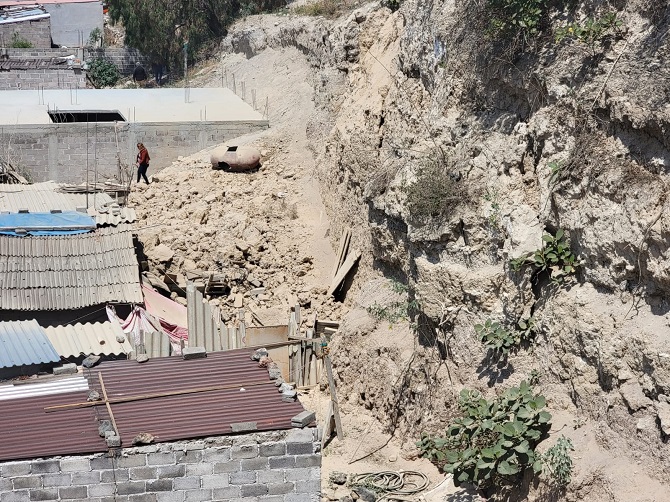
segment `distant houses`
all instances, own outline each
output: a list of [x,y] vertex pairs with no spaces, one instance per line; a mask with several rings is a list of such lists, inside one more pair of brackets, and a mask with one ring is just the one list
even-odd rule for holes
[[88,44],[92,32],[97,29],[102,33],[103,27],[103,6],[100,0],[42,0],[38,2],[18,0],[0,0],[0,46],[5,47],[11,47],[19,41],[25,41],[35,48],[68,47],[82,47]]

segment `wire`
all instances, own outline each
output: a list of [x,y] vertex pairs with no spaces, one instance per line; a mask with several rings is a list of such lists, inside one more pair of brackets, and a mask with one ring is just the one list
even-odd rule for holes
[[[404,497],[418,493],[426,489],[430,483],[428,477],[423,473],[416,471],[378,471],[353,475],[349,483],[351,487],[364,487],[381,494],[377,501],[388,500],[404,500]],[[396,499],[394,496],[400,496]]]

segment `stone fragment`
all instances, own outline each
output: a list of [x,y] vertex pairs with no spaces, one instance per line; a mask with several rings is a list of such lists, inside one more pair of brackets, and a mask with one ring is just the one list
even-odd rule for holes
[[294,402],[297,398],[297,391],[293,390],[287,390],[282,393],[282,401],[285,402]]
[[121,445],[121,440],[120,436],[113,436],[107,438],[106,441],[108,447],[120,447]]
[[670,404],[664,402],[660,402],[656,404],[656,411],[661,430],[666,437],[670,437]]
[[268,371],[269,377],[271,380],[275,380],[281,377],[282,377],[281,371],[277,365],[277,364],[273,362],[268,367]]
[[149,433],[140,433],[134,437],[131,444],[133,445],[137,445],[148,444],[152,443],[155,439],[153,435]]
[[83,366],[87,368],[91,368],[95,366],[100,362],[101,358],[100,356],[91,354],[82,361],[82,366]]
[[367,488],[358,486],[352,489],[352,495],[355,494],[359,497],[357,498],[365,502],[375,502],[377,499],[376,493]]
[[347,474],[342,472],[336,471],[334,471],[330,473],[329,477],[329,481],[337,485],[343,485],[347,482],[347,478],[348,478]]
[[152,260],[157,262],[166,263],[171,261],[174,256],[174,251],[164,244],[159,244],[159,245],[151,249],[147,252],[147,256]]
[[245,432],[250,431],[254,431],[258,429],[257,422],[241,422],[239,423],[231,423],[231,428],[233,433]]
[[110,420],[101,420],[99,424],[99,429],[98,427],[100,437],[105,437],[105,433],[109,431],[113,431],[114,430],[112,424]]
[[126,339],[125,335],[117,335],[116,337],[116,341],[119,343],[123,343],[127,340]]
[[270,365],[269,364],[273,362],[271,358],[268,356],[262,356],[260,360],[259,361],[258,367],[262,368],[266,368]]
[[143,363],[148,361],[149,359],[148,355],[143,353],[144,354],[138,354],[136,357],[136,361],[139,363]]
[[182,354],[183,359],[186,360],[202,358],[207,358],[207,353],[204,347],[187,347],[183,349]]
[[620,387],[620,392],[623,399],[626,404],[631,411],[634,412],[647,407],[652,404],[651,400],[645,395],[641,387],[637,382],[629,381]]
[[252,360],[256,361],[260,361],[262,357],[268,357],[268,352],[266,348],[259,348],[252,354],[251,359]]
[[59,367],[55,367],[53,370],[53,374],[56,375],[64,375],[73,374],[77,373],[77,368],[76,364],[72,363],[66,363]]
[[92,402],[98,401],[101,400],[101,396],[100,395],[97,391],[93,390],[91,390],[88,395],[87,400],[87,401]]

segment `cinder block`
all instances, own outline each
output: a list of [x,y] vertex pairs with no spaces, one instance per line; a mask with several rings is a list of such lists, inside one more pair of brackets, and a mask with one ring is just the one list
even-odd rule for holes
[[184,502],[184,497],[185,493],[182,491],[175,491],[171,492],[160,492],[156,494],[157,502]]
[[58,492],[59,498],[63,500],[82,499],[86,499],[88,496],[87,486],[74,486],[70,487],[63,487],[59,488]]
[[124,468],[125,469],[108,470],[104,470],[100,471],[101,479],[101,483],[109,483],[120,482],[129,480],[129,476],[128,469]]
[[115,485],[111,483],[99,483],[101,484],[90,485],[88,488],[88,493],[89,497],[101,497],[110,496],[114,495]]
[[242,497],[256,497],[266,495],[268,494],[268,486],[264,484],[256,483],[257,484],[241,485],[241,493]]
[[199,490],[191,490],[185,492],[185,502],[199,502],[215,500],[217,499],[212,499],[212,489],[201,489]]
[[296,467],[296,460],[294,456],[285,456],[281,457],[269,457],[269,465],[270,469],[292,469]]
[[145,481],[128,481],[117,484],[117,491],[118,495],[127,495],[144,493],[146,490],[146,485]]
[[241,496],[241,486],[229,486],[227,487],[214,489],[212,493],[213,500],[228,500],[237,498]]
[[299,481],[308,480],[319,479],[320,469],[314,468],[298,468],[294,469],[290,469],[286,471],[286,481]]
[[287,443],[287,454],[291,455],[295,455],[314,454],[314,445],[312,441],[304,443]]
[[77,365],[73,363],[66,363],[61,366],[53,368],[53,374],[56,375],[64,375],[73,374],[77,373]]
[[[52,473],[59,472],[60,468],[59,460],[47,460],[45,461],[34,461],[31,468],[33,474],[46,473]],[[3,475],[4,473],[4,466],[3,468]]]
[[181,464],[182,465],[176,465],[162,466],[158,468],[158,479],[169,478],[174,478],[183,477],[185,474],[185,465]]
[[227,462],[215,463],[213,466],[213,474],[224,473],[228,473],[237,472],[241,470],[241,460],[233,460]]
[[129,468],[129,480],[145,480],[156,479],[157,477],[158,468],[150,466],[146,466],[142,467]]
[[220,462],[225,462],[231,459],[231,452],[229,447],[224,449],[210,449],[204,450],[202,455],[203,461],[215,463]]
[[293,492],[295,487],[293,482],[285,482],[281,483],[268,484],[269,493],[269,495],[282,495],[287,494]]
[[8,477],[27,475],[31,473],[31,462],[17,462],[15,463],[7,463],[1,465],[1,470],[2,477],[10,478]]
[[95,471],[87,472],[72,472],[72,485],[92,485],[96,484],[100,482],[100,471]]
[[201,482],[199,477],[182,477],[173,479],[173,486],[174,490],[184,490],[197,489],[201,487]]
[[90,460],[90,468],[93,470],[101,470],[112,469],[115,467],[113,463],[113,459],[109,457],[103,456],[98,456],[100,457],[95,457]]
[[197,463],[203,461],[203,452],[195,450],[194,451],[190,451],[181,451],[176,453],[176,461],[178,464],[182,464]]
[[230,476],[230,485],[236,485],[249,484],[256,483],[257,479],[256,478],[256,473],[253,471],[239,471],[241,472],[231,473]]
[[[58,500],[58,488],[50,488],[48,489],[39,489],[30,491],[29,500],[34,501],[47,501]],[[6,499],[7,493],[0,496],[3,502],[6,500],[10,501],[10,497]],[[13,493],[19,493],[18,491]]]
[[[299,494],[289,494],[285,495],[285,502],[312,502],[312,494],[301,493]],[[319,497],[316,497],[317,500],[319,500]]]
[[67,473],[68,474],[45,474],[43,477],[43,487],[65,487],[71,485],[71,474]]
[[147,492],[172,491],[173,487],[173,480],[170,478],[165,478],[163,479],[155,480],[151,481],[147,481],[146,488],[147,486]]
[[146,455],[140,454],[133,454],[135,455],[122,456],[117,460],[118,466],[122,468],[127,467],[138,467],[146,465]]
[[196,476],[211,475],[213,472],[213,468],[212,464],[204,463],[199,464],[186,464],[186,468],[185,475],[188,476]]
[[259,446],[259,452],[260,456],[266,457],[277,456],[281,456],[286,454],[286,444],[283,442],[278,442],[276,443],[264,443]]
[[321,467],[321,458],[322,458],[320,454],[312,454],[310,455],[300,455],[295,457],[296,467],[300,468],[313,467]]
[[231,450],[231,459],[248,459],[253,458],[258,456],[259,452],[259,448],[257,444],[251,444],[247,445],[232,446]]
[[201,480],[201,484],[202,488],[224,488],[230,485],[229,478],[227,474],[214,474],[212,475],[202,476]]
[[37,476],[25,476],[21,477],[11,478],[12,485],[14,490],[17,490],[27,488],[42,488],[42,481],[41,477]]
[[141,494],[134,494],[129,496],[129,502],[156,502],[157,500],[157,495],[154,493],[145,493]]
[[321,489],[321,481],[316,479],[310,480],[300,480],[295,482],[296,493],[320,493]]
[[263,471],[257,471],[257,482],[262,483],[271,484],[284,483],[285,479],[284,470],[267,470]]
[[148,455],[147,460],[147,465],[170,465],[176,463],[175,454],[174,452],[160,452],[158,453],[152,453]]
[[241,464],[241,471],[252,470],[266,470],[268,467],[268,457],[256,457],[258,458],[246,459],[240,460]]

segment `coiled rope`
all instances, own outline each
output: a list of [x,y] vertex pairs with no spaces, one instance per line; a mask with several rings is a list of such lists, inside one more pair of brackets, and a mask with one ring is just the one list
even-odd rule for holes
[[425,474],[415,471],[379,471],[381,472],[364,473],[351,476],[349,484],[352,488],[359,487],[364,487],[374,491],[381,496],[376,500],[408,500],[408,497],[424,490],[429,486],[429,480]]

